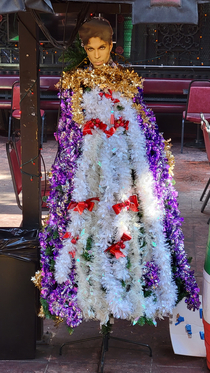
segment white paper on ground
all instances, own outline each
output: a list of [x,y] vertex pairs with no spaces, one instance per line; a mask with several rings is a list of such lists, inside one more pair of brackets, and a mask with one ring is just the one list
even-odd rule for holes
[[[171,340],[173,348],[175,354],[199,357],[206,357],[206,352],[205,343],[200,336],[200,332],[204,332],[204,329],[202,319],[200,316],[200,310],[202,307],[202,296],[199,296],[201,303],[200,309],[196,311],[188,310],[185,302],[185,298],[175,307],[173,311],[173,316],[169,320],[169,327]],[[190,325],[192,334],[190,337],[186,329],[186,325]],[[179,316],[185,319],[177,325],[177,320]]]

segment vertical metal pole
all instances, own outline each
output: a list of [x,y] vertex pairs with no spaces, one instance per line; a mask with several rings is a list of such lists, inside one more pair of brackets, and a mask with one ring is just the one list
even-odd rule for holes
[[21,122],[20,126],[21,130],[22,152],[22,183],[23,205],[23,228],[39,228],[41,225],[41,221],[40,176],[40,160],[39,156],[40,152],[40,104],[39,59],[39,47],[38,28],[29,11],[25,12],[19,12],[19,52],[20,74],[20,96]]

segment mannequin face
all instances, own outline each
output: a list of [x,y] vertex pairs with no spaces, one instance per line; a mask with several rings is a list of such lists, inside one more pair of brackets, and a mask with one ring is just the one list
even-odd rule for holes
[[109,43],[103,40],[98,37],[93,37],[89,39],[88,44],[84,47],[90,61],[92,63],[94,68],[100,68],[109,61],[110,57],[110,53],[112,49],[113,45],[113,43],[109,44]]

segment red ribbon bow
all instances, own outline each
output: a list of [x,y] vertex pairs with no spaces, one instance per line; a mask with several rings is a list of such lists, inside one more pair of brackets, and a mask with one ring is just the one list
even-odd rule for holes
[[121,116],[120,118],[114,121],[114,126],[115,128],[122,127],[124,127],[127,131],[128,129],[129,121],[127,120],[128,121],[123,120],[123,119]]
[[120,213],[122,209],[127,207],[127,210],[129,210],[129,207],[132,211],[137,212],[138,212],[138,203],[137,196],[135,195],[128,197],[128,200],[124,201],[124,202],[113,205],[112,207],[116,214],[118,214]]
[[63,237],[63,239],[67,239],[71,237],[71,233],[70,232],[66,232]]
[[98,118],[96,119],[92,119],[85,124],[83,130],[83,134],[84,136],[88,134],[92,135],[92,129],[94,129],[96,127],[103,131],[109,139],[115,132],[118,127],[124,127],[127,131],[128,129],[129,121],[126,121],[121,118],[123,117],[118,118],[120,119],[114,120],[114,126],[107,130],[107,125],[99,120]]
[[[63,237],[63,239],[67,239],[71,237],[71,233],[70,232],[66,232]],[[71,241],[74,245],[75,244],[79,238],[79,236],[75,237],[77,238],[72,238]],[[71,250],[73,251],[69,251],[69,253],[72,257],[73,258],[74,258],[76,253],[75,250]]]
[[87,122],[84,127],[83,130],[83,134],[84,136],[88,134],[92,135],[92,133],[91,129],[95,129],[93,128],[96,127],[100,129],[105,132],[105,131],[107,127],[107,125],[102,122],[97,118],[98,119],[93,119]]
[[92,211],[95,203],[94,204],[93,200],[97,201],[101,201],[100,200],[97,196],[96,198],[92,198],[85,200],[87,201],[83,201],[76,203],[78,202],[70,202],[67,209],[74,209],[74,211],[78,211],[80,215],[81,215],[86,208],[90,211]]
[[118,99],[114,99],[112,96],[112,90],[108,89],[108,91],[109,93],[100,92],[99,94],[102,99],[103,95],[107,98],[110,99],[111,99],[111,100],[115,105],[115,103],[119,103],[121,101]]
[[73,260],[76,254],[76,251],[74,250],[72,251],[71,251],[68,253],[72,256]]
[[[75,249],[71,250],[73,251],[69,251],[69,253],[72,257],[73,258],[74,258],[76,253]],[[71,243],[76,244],[76,243],[79,238],[79,236],[78,236],[74,238],[72,238]]]
[[133,238],[129,235],[124,233],[123,234],[120,240],[116,243],[112,245],[105,250],[105,252],[110,251],[111,254],[115,255],[116,259],[119,259],[121,257],[125,257],[125,255],[119,250],[125,248],[125,246],[124,242],[127,241],[131,240]]
[[112,136],[115,132],[118,127],[124,127],[127,131],[128,129],[129,121],[126,121],[121,118],[123,117],[118,118],[120,119],[115,119],[113,124],[115,125],[108,130],[103,131],[105,132],[108,138]]
[[108,130],[106,130],[104,131],[108,139],[110,137],[115,133],[116,129],[115,127],[112,127]]

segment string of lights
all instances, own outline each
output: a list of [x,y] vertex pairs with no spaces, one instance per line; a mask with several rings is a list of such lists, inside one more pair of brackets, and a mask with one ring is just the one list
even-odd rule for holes
[[20,169],[21,173],[26,175],[30,176],[30,179],[32,182],[34,177],[38,177],[42,178],[42,174],[41,172],[38,174],[29,173],[25,171],[24,172],[22,168],[24,168],[22,167],[30,163],[35,166],[36,163],[35,162],[36,159],[39,158],[40,158],[40,154],[38,154],[38,155],[25,162],[20,165]]

